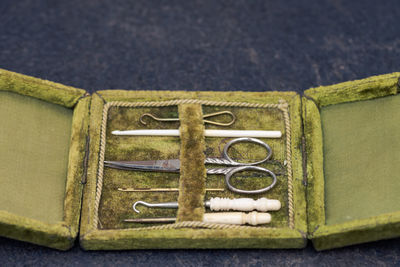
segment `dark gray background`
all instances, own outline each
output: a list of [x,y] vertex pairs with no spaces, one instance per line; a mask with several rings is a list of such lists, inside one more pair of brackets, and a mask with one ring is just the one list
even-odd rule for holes
[[[54,1],[2,1],[0,3],[0,67],[21,73],[85,89],[91,92],[102,89],[114,88],[135,90],[140,89],[165,90],[195,90],[296,91],[300,93],[305,89],[320,85],[326,85],[400,70],[400,4],[399,0],[383,1],[348,1],[342,0],[298,1],[146,1],[122,0],[106,1],[84,0]],[[252,265],[257,266],[270,264],[301,265],[352,265],[356,263],[362,265],[400,263],[400,238],[317,253],[310,244],[305,250],[184,250],[162,251],[157,250],[110,252],[84,252],[76,245],[70,252],[61,252],[21,242],[0,238],[0,256],[2,264],[37,265],[105,264],[176,265]]]

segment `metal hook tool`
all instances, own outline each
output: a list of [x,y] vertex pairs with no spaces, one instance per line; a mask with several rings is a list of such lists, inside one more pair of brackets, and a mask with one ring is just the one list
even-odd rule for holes
[[[235,116],[232,112],[228,111],[219,111],[221,112],[217,112],[209,114],[204,115],[203,118],[204,119],[221,115],[227,115],[231,116],[232,120],[229,122],[224,123],[220,122],[217,122],[209,120],[204,120],[204,123],[206,123],[219,126],[229,126],[233,124],[236,120]],[[142,119],[145,117],[149,117],[157,121],[161,121],[170,122],[179,121],[179,118],[161,118],[157,117],[150,113],[145,113],[140,116],[140,117],[139,121],[144,125],[148,124]]]
[[[216,197],[211,199],[204,202],[204,206],[209,209],[213,211],[229,210],[248,211],[256,210],[264,212],[267,211],[275,211],[281,209],[281,204],[279,200],[273,199],[261,198],[256,200],[249,198],[242,198],[236,199],[222,198]],[[152,208],[178,208],[178,202],[151,203],[143,201],[136,201],[132,207],[135,212],[139,213],[141,212],[137,209],[137,205],[141,205]]]
[[173,202],[157,203],[155,204],[149,203],[142,201],[138,201],[133,204],[133,210],[138,213],[140,213],[140,211],[135,207],[139,204],[143,205],[147,207],[164,208],[178,208],[178,202]]

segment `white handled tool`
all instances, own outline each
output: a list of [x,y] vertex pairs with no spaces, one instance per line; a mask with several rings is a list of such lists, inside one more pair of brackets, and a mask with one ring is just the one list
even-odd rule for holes
[[242,212],[235,212],[213,213],[205,213],[203,217],[203,222],[211,223],[232,224],[241,225],[246,224],[255,225],[266,224],[271,222],[271,215],[268,213],[260,213],[255,211],[247,214]]
[[[222,198],[216,197],[204,202],[205,207],[210,209],[212,211],[225,211],[229,210],[244,211],[250,211],[255,210],[264,212],[267,211],[275,211],[281,209],[281,204],[279,200],[263,198],[256,200],[249,198],[240,198],[236,199]],[[133,204],[133,210],[138,213],[141,212],[135,207],[140,204],[147,207],[162,208],[178,208],[178,202],[155,203],[153,204],[142,201],[138,201]]]
[[[205,129],[205,137],[243,137],[266,138],[280,138],[282,135],[281,131],[274,131],[252,130],[209,130]],[[165,129],[161,130],[157,129],[147,129],[145,130],[126,130],[122,131],[116,130],[112,131],[113,136],[114,135],[141,136],[180,136],[180,132],[179,129]]]
[[[266,224],[271,222],[271,215],[268,213],[264,213],[252,212],[247,214],[242,212],[226,212],[222,213],[205,213],[203,217],[203,222],[209,223],[226,224],[232,224],[241,225],[246,224],[255,225]],[[160,223],[175,222],[177,218],[173,218],[147,218],[129,219],[125,219],[124,222],[139,223]]]
[[279,200],[263,198],[256,200],[249,198],[240,198],[236,199],[222,198],[215,197],[217,198],[212,198],[208,201],[205,202],[205,207],[210,208],[211,211],[224,211],[229,210],[246,211],[250,211],[255,210],[264,212],[269,211],[276,211],[281,208],[281,204]]

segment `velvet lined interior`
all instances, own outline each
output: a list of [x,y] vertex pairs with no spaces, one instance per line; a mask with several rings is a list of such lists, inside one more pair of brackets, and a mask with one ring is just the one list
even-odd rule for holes
[[[236,198],[249,197],[255,199],[263,197],[280,200],[282,206],[279,211],[271,211],[272,221],[270,225],[265,227],[286,227],[288,222],[287,168],[283,165],[286,158],[285,149],[285,130],[282,112],[277,109],[253,108],[223,107],[203,106],[203,113],[208,114],[225,110],[231,111],[236,117],[236,122],[227,128],[234,130],[244,129],[259,130],[278,130],[282,132],[282,138],[275,139],[259,138],[270,146],[273,152],[271,160],[258,166],[267,168],[275,173],[277,177],[277,183],[272,189],[265,193],[259,194],[238,194],[226,189],[225,180],[224,175],[207,175],[206,184],[206,188],[225,188],[225,192],[206,192],[205,200],[215,197]],[[263,188],[272,183],[272,178],[257,172],[242,172],[236,174],[231,180],[232,184],[239,189],[252,190]],[[260,146],[249,143],[239,143],[232,146],[229,152],[230,157],[235,160],[241,162],[252,162],[262,160],[266,155],[266,150]],[[205,153],[206,157],[223,157],[222,151],[226,143],[234,138],[224,138],[206,137],[206,148]],[[221,129],[221,126],[206,124],[206,129]],[[206,168],[219,168],[223,166],[209,164]],[[217,117],[211,119],[216,120],[223,119]]]
[[49,223],[55,223],[63,220],[63,209],[68,163],[68,156],[71,134],[72,110],[65,107],[9,92],[0,91],[0,145],[1,149],[0,154],[0,184],[0,209],[22,216],[35,219]]
[[365,218],[391,212],[400,211],[400,181],[399,177],[400,169],[400,95],[396,95],[378,99],[333,105],[322,108],[321,113],[322,126],[324,138],[324,154],[326,221],[327,225]]
[[[177,217],[177,209],[148,208],[139,205],[140,215],[132,211],[132,204],[139,200],[153,203],[178,201],[178,193],[170,192],[153,192],[121,192],[116,189],[121,188],[137,187],[142,188],[179,187],[179,174],[175,173],[147,172],[119,170],[105,167],[102,194],[99,212],[100,228],[106,229],[133,228],[160,224],[123,223],[123,219],[130,218],[161,217]],[[249,195],[233,193],[226,188],[224,175],[207,175],[206,182],[206,188],[222,188],[225,192],[208,192],[204,195],[204,190],[191,192],[186,201],[193,203],[193,199],[197,199],[196,203],[203,198],[207,200],[213,197],[226,197],[231,198],[250,197],[256,199],[263,197],[281,200],[282,208],[278,211],[271,211],[272,223],[264,227],[287,227],[288,221],[287,190],[288,190],[286,169],[284,162],[286,158],[285,149],[285,127],[282,112],[276,109],[203,106],[203,114],[207,114],[228,109],[236,115],[236,122],[226,129],[279,130],[283,133],[283,138],[275,139],[261,139],[272,147],[273,155],[269,162],[259,165],[273,171],[277,176],[278,181],[274,188],[265,193]],[[151,113],[159,117],[178,117],[176,105],[171,107],[137,108],[127,108],[111,107],[108,117],[105,160],[147,160],[180,158],[180,137],[120,136],[111,135],[111,131],[115,130],[168,128],[176,130],[179,126],[179,122],[157,122],[148,118],[145,119],[148,125],[142,125],[139,121],[140,114]],[[252,190],[262,188],[270,184],[272,179],[256,172],[242,172],[235,175],[232,184],[242,189]],[[242,162],[248,162],[262,159],[266,154],[265,148],[249,143],[242,144],[235,144],[229,152],[231,157]],[[222,157],[223,146],[233,138],[215,138],[207,137],[205,141],[205,157]],[[185,213],[182,218],[199,219],[195,209],[190,210],[191,204],[185,204]],[[218,121],[228,121],[230,117],[223,115],[212,119]],[[205,127],[209,129],[221,129],[221,126],[213,126],[207,123]],[[224,167],[220,166],[207,165],[206,168]],[[190,155],[190,159],[197,158]],[[203,211],[199,209],[199,216]],[[180,210],[184,214],[182,206]]]
[[[86,249],[184,248],[287,248],[304,247],[306,242],[305,188],[303,183],[301,145],[301,104],[298,94],[291,92],[270,92],[266,93],[256,92],[202,92],[156,91],[137,91],[133,92],[113,90],[114,91],[101,91],[92,96],[90,131],[91,137],[88,182],[85,188],[81,227],[81,246]],[[119,192],[114,189],[118,187],[158,187],[179,187],[179,173],[134,172],[105,168],[98,215],[100,223],[93,225],[93,216],[96,216],[95,201],[96,192],[99,136],[102,110],[105,102],[114,101],[132,102],[153,101],[162,101],[188,98],[219,101],[233,101],[253,103],[278,103],[282,98],[289,103],[291,134],[291,159],[293,166],[294,229],[289,228],[287,219],[288,209],[287,203],[282,203],[283,207],[279,212],[271,212],[272,223],[263,227],[228,229],[214,229],[192,228],[152,230],[136,230],[137,227],[150,226],[159,226],[160,224],[123,223],[124,218],[163,217],[176,217],[177,213],[176,209],[162,209],[137,206],[141,213],[137,214],[132,211],[132,204],[136,201],[159,202],[176,201],[179,193],[147,193]],[[111,130],[171,128],[178,129],[180,123],[155,122],[149,119],[147,127],[138,123],[139,116],[148,111],[159,117],[178,117],[176,105],[171,107],[133,108],[125,108],[111,107],[107,120],[105,160],[144,160],[168,158],[179,158],[181,146],[180,137],[153,137],[111,136]],[[254,127],[266,130],[271,129],[279,118],[281,125],[276,125],[284,132],[283,112],[256,108],[226,108],[245,115],[248,111],[249,117],[239,115],[240,124],[232,127],[247,127],[246,120]],[[226,191],[212,196],[252,197],[256,199],[263,196],[271,198],[275,196],[283,202],[287,201],[287,176],[280,163],[273,161],[261,166],[269,166],[277,172],[278,182],[274,189],[265,194],[253,195],[230,194],[225,187],[224,176],[218,175],[211,177],[211,182],[216,182]],[[248,144],[237,144],[230,150],[231,156],[240,160],[247,159],[247,155],[242,154],[244,149],[253,148],[257,159],[266,152]],[[271,181],[257,177],[247,178],[253,182],[251,186],[246,179],[238,177],[233,180],[238,187],[251,189],[261,182],[264,187]],[[220,156],[220,148],[227,140],[216,145],[207,143],[209,138],[206,138],[205,155]],[[276,150],[272,160],[284,157],[284,148],[279,145],[286,145],[286,139],[282,138],[279,142],[273,141],[271,145]],[[202,105],[204,114],[220,108]],[[219,121],[229,121],[229,116],[214,118]],[[217,167],[207,163],[206,168]],[[204,197],[209,198],[211,194],[207,193]],[[210,180],[210,175],[207,175],[206,181]],[[207,124],[205,128],[213,128]],[[275,189],[284,191],[278,193]],[[261,119],[262,126],[258,125]]]
[[[123,192],[116,190],[119,188],[179,188],[179,173],[142,172],[121,170],[105,167],[104,169],[103,188],[99,211],[99,218],[101,229],[112,229],[138,227],[142,227],[149,224],[140,224],[124,223],[123,220],[129,218],[152,217],[176,217],[177,209],[155,209],[138,206],[139,214],[133,212],[132,206],[135,201],[145,201],[150,203],[159,202],[170,202],[177,201],[179,192]],[[178,110],[177,106],[171,106],[169,107],[145,108],[131,108],[111,107],[108,116],[105,160],[143,160],[172,159],[179,158],[180,153],[180,141],[179,137],[122,136],[111,135],[112,130],[145,129],[179,129],[179,122],[160,123],[150,119],[145,119],[148,125],[144,125],[139,122],[139,117],[145,113],[150,113],[162,117],[173,117],[178,118]]]

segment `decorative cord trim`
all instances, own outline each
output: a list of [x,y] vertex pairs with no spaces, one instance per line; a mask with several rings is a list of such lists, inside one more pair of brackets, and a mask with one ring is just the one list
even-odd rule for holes
[[[240,102],[233,102],[217,101],[194,99],[177,99],[179,100],[161,101],[137,102],[129,102],[115,101],[104,103],[101,126],[99,158],[97,176],[96,191],[93,223],[91,228],[97,229],[99,222],[98,213],[102,190],[103,181],[105,150],[106,131],[108,112],[111,106],[124,107],[157,107],[172,106],[182,104],[193,103],[212,106],[262,108],[276,108],[283,112],[286,135],[286,163],[288,174],[288,201],[289,223],[289,228],[294,229],[294,215],[293,192],[293,182],[291,156],[291,127],[289,113],[289,106],[287,102],[281,99],[278,104],[267,104]],[[230,229],[265,228],[263,227],[243,226],[239,225],[219,224],[187,221],[178,223],[156,226],[135,228],[131,228],[127,230],[145,230],[187,228],[196,228],[196,227],[212,229]]]
[[[119,229],[124,231],[131,230],[160,230],[171,229],[190,228],[194,228],[215,229],[247,229],[264,228],[262,227],[247,226],[239,225],[223,224],[211,223],[207,223],[199,221],[182,221],[184,222],[180,222],[172,224],[167,224],[156,226],[145,227],[133,228]],[[274,227],[268,227],[268,229],[277,229]]]

